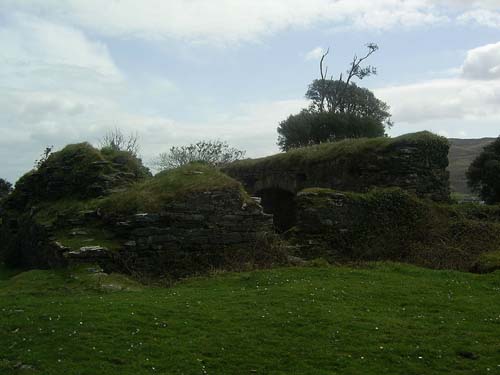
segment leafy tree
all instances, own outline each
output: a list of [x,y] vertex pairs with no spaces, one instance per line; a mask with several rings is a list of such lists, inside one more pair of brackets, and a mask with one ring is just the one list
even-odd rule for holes
[[[334,100],[331,104],[330,109],[331,112],[337,112],[337,110],[347,107],[349,96],[347,95],[352,79],[357,78],[361,80],[372,75],[378,74],[376,68],[370,65],[363,67],[361,64],[379,49],[378,45],[374,43],[370,43],[366,45],[368,50],[366,54],[360,58],[355,54],[346,73],[347,75],[344,81],[343,73],[340,74]],[[324,60],[329,53],[329,48],[322,56],[320,60],[320,71],[321,79],[318,88],[320,96],[318,106],[318,111],[323,112],[324,110],[324,103],[327,98],[330,88],[329,81],[333,81],[333,76],[329,79],[327,79],[328,71],[328,67],[323,68]]]
[[363,66],[364,61],[379,49],[376,44],[370,43],[366,54],[360,58],[355,55],[345,75],[341,74],[338,79],[328,78],[328,67],[324,67],[324,62],[329,50],[324,53],[320,60],[320,79],[313,80],[306,93],[306,98],[312,100],[309,108],[296,115],[292,115],[287,119],[281,122],[278,128],[278,145],[285,151],[291,148],[318,143],[335,141],[347,138],[372,137],[384,136],[386,127],[392,126],[390,119],[389,106],[378,98],[369,90],[365,88],[358,87],[352,80],[356,78],[361,80],[377,73],[376,68],[372,66]]
[[285,120],[281,122],[278,128],[278,144],[282,150],[286,151],[292,148],[307,146],[324,142],[331,142],[349,138],[372,137],[384,136],[385,130],[383,124],[375,119],[370,117],[361,117],[353,114],[321,112],[313,112],[305,110],[296,115],[291,115]]
[[139,150],[139,138],[137,133],[132,133],[127,136],[126,137],[120,129],[116,128],[114,130],[108,131],[100,141],[100,147],[103,149],[110,149],[116,151],[126,151],[137,157]]
[[12,190],[12,184],[4,179],[0,178],[0,199],[1,199],[7,196]]
[[[368,117],[388,126],[392,125],[390,121],[391,116],[389,112],[390,107],[384,102],[379,99],[368,89],[359,87],[354,83],[350,83],[345,87],[344,82],[337,80],[314,80],[310,85],[306,94],[306,98],[311,100],[311,105],[309,109],[312,112],[322,112],[351,114],[363,118]],[[338,97],[342,91],[344,99],[339,102]]]
[[170,148],[169,152],[160,154],[158,158],[154,163],[157,168],[161,170],[173,169],[192,162],[203,162],[217,167],[225,165],[237,160],[242,159],[245,155],[245,151],[239,150],[231,146],[226,142],[218,140],[204,140],[196,143],[184,146],[174,146]]
[[486,146],[483,150],[471,164],[466,173],[467,181],[469,186],[474,192],[478,193],[483,200],[488,203],[491,204],[500,202],[500,135],[494,142]]

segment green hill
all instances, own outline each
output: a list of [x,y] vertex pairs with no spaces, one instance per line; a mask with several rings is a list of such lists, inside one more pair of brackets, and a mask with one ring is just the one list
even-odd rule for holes
[[483,275],[446,271],[436,271],[398,264],[376,263],[358,267],[325,267],[284,268],[244,273],[229,273],[184,281],[170,288],[142,286],[118,275],[105,275],[92,268],[69,270],[30,271],[15,275],[0,268],[0,373],[5,375],[114,374],[131,375],[152,374],[275,374],[327,375],[336,374],[447,374],[498,373],[500,364],[500,330],[498,305],[500,285],[500,272]]
[[487,145],[492,142],[495,138],[466,139],[450,138],[449,165],[451,191],[456,193],[469,194],[471,193],[467,185],[465,173],[471,163],[474,159],[483,149]]

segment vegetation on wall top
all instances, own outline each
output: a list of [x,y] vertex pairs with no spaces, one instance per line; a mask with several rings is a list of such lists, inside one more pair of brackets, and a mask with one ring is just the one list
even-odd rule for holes
[[209,165],[201,163],[190,163],[178,168],[162,172],[149,179],[134,184],[124,191],[115,193],[105,198],[99,202],[99,206],[105,214],[128,214],[140,212],[147,212],[152,213],[161,211],[165,204],[173,200],[181,198],[187,194],[206,191],[235,189],[239,191],[244,199],[249,199],[247,194],[239,182],[226,175],[217,169]]
[[[431,155],[436,152],[439,155],[446,155],[448,150],[448,141],[444,137],[425,131],[422,132],[412,133],[393,138],[386,137],[370,138],[348,139],[337,142],[327,142],[316,145],[294,149],[287,152],[261,158],[237,161],[225,168],[229,171],[234,171],[243,170],[247,171],[284,169],[285,170],[302,168],[326,161],[333,161],[337,159],[355,159],[356,156],[367,160],[375,153],[380,154],[384,152],[389,152],[398,146],[411,146],[416,144],[423,145],[427,155]],[[440,159],[436,161],[443,163],[444,161]]]
[[98,150],[88,143],[69,144],[60,151],[51,153],[39,163],[36,168],[27,173],[18,180],[14,190],[6,202],[8,206],[20,209],[30,204],[67,198],[84,199],[96,197],[105,194],[111,189],[126,185],[150,176],[150,172],[137,157],[127,151],[116,150],[108,147]]

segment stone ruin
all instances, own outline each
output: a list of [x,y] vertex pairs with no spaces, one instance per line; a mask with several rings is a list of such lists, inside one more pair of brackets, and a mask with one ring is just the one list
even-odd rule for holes
[[[205,165],[191,165],[152,177],[137,158],[128,154],[97,150],[87,144],[72,145],[52,155],[40,167],[21,178],[12,194],[0,202],[0,258],[15,265],[26,267],[55,267],[83,263],[98,264],[106,270],[131,273],[141,276],[179,278],[216,269],[237,269],[266,266],[285,263],[290,255],[308,258],[342,254],[350,245],[341,240],[350,232],[352,244],[361,236],[377,236],[377,232],[364,232],[351,223],[349,218],[356,217],[351,208],[356,206],[337,191],[344,190],[365,194],[375,188],[397,187],[420,202],[449,202],[447,165],[448,144],[443,138],[425,132],[394,138],[352,140],[300,149],[266,158],[237,162],[223,169],[226,174]],[[329,193],[307,192],[308,187],[334,189]],[[276,232],[283,233],[289,244],[284,247]],[[391,215],[392,225],[398,226],[397,215]],[[340,251],[332,253],[320,251],[333,247]],[[400,195],[389,195],[383,199],[395,200]],[[390,241],[392,237],[378,236],[378,240]],[[158,201],[155,206],[148,205],[152,199]],[[242,187],[256,197],[251,199]],[[429,203],[419,203],[420,209]],[[110,206],[109,200],[118,202]]]

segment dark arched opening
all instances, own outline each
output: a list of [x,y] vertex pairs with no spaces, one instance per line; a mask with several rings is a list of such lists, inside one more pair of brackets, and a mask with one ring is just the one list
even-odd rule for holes
[[259,191],[257,195],[262,199],[261,203],[265,213],[272,214],[274,215],[274,226],[278,232],[283,232],[293,227],[296,223],[296,209],[295,194],[285,190],[277,188],[272,188]]

